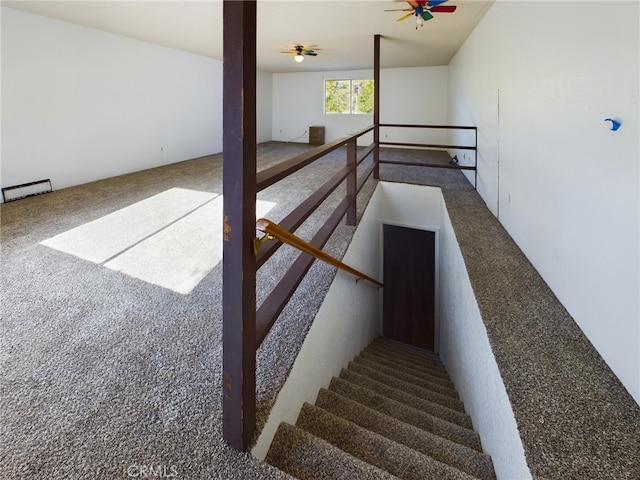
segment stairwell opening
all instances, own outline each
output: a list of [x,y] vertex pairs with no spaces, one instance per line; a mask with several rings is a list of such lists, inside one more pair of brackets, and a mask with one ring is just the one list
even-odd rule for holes
[[[439,353],[482,441],[485,452],[491,456],[498,478],[531,478],[509,400],[491,349],[456,238],[440,188],[385,182],[379,182],[343,259],[348,264],[374,277],[382,278],[382,227],[384,223],[438,231],[438,283]],[[375,339],[382,334],[382,292],[366,282],[356,282],[351,275],[338,271],[309,331],[287,381],[279,393],[270,415],[252,452],[259,460],[264,460],[279,425],[283,422],[295,425],[303,405],[315,403],[319,390],[328,387],[332,379]]]

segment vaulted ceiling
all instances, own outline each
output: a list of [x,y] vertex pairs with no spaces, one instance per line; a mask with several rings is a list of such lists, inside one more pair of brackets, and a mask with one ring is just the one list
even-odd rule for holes
[[[457,5],[455,13],[434,13],[434,17],[418,29],[413,17],[400,22],[396,21],[404,12],[384,10],[409,8],[406,2],[395,0],[380,1],[374,0],[301,0],[295,1],[257,0],[257,67],[269,72],[323,71],[373,68],[373,35],[380,34],[383,38],[381,49],[381,64],[382,68],[447,65],[453,56],[492,4],[494,0],[448,0],[447,5]],[[207,1],[110,1],[49,1],[2,1],[5,6],[129,37],[222,60],[222,4],[221,0]],[[296,44],[319,46],[318,56],[306,58],[303,63],[295,63],[292,56],[279,53]]]

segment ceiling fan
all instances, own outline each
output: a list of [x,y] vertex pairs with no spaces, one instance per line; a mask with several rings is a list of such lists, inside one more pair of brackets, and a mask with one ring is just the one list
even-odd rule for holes
[[435,13],[453,13],[457,7],[452,5],[441,5],[448,0],[408,0],[407,2],[411,8],[404,9],[384,10],[387,11],[399,11],[410,12],[397,19],[397,21],[402,21],[412,16],[416,16],[416,30],[418,26],[423,27],[425,22],[433,18],[432,12]]
[[307,46],[299,45],[300,44],[292,46],[292,48],[286,51],[282,51],[281,53],[294,55],[294,60],[299,63],[303,61],[305,56],[317,56],[317,51],[321,50],[315,45]]

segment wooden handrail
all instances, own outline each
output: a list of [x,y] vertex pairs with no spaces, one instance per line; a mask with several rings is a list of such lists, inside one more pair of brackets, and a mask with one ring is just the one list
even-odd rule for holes
[[445,168],[463,170],[474,170],[474,189],[477,189],[478,177],[477,165],[478,135],[478,130],[476,126],[433,125],[405,124],[379,123],[376,128],[392,127],[393,128],[412,128],[435,129],[445,129],[472,130],[474,134],[474,145],[438,144],[398,142],[378,141],[378,146],[389,146],[412,147],[435,149],[442,149],[469,150],[473,151],[474,161],[474,165],[467,165],[449,164],[405,162],[389,161],[383,160],[378,158],[377,165],[382,164],[393,164],[409,166],[417,166],[439,168]]
[[454,145],[446,144],[432,144],[418,143],[396,142],[379,142],[379,146],[387,146],[385,145],[393,146],[416,147],[430,148],[437,149],[450,149],[471,150],[476,150],[475,146]]
[[380,123],[378,127],[393,127],[416,128],[444,129],[456,129],[475,130],[478,128],[475,126],[465,126],[443,125],[438,125],[416,124],[406,124],[384,123]]
[[[256,229],[266,234],[276,238],[296,248],[338,268],[354,275],[360,279],[366,280],[380,287],[384,287],[382,283],[375,279],[345,264],[285,229],[267,219],[261,218],[256,221]],[[257,243],[263,239],[256,239]]]
[[357,138],[365,134],[374,129],[373,125],[364,128],[359,131],[322,145],[268,168],[257,172],[257,191],[261,191],[292,174],[331,152],[346,145],[352,139]]

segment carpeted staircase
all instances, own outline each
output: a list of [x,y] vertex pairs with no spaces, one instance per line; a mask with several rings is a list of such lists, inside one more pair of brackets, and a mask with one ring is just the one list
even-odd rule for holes
[[470,417],[464,413],[464,408],[442,363],[436,355],[383,338],[378,338],[332,380],[328,389],[320,390],[315,405],[304,404],[295,426],[283,422],[279,427],[266,458],[267,462],[300,479],[370,479],[374,478],[431,479],[496,479],[491,458],[483,453],[479,436],[473,429]]

